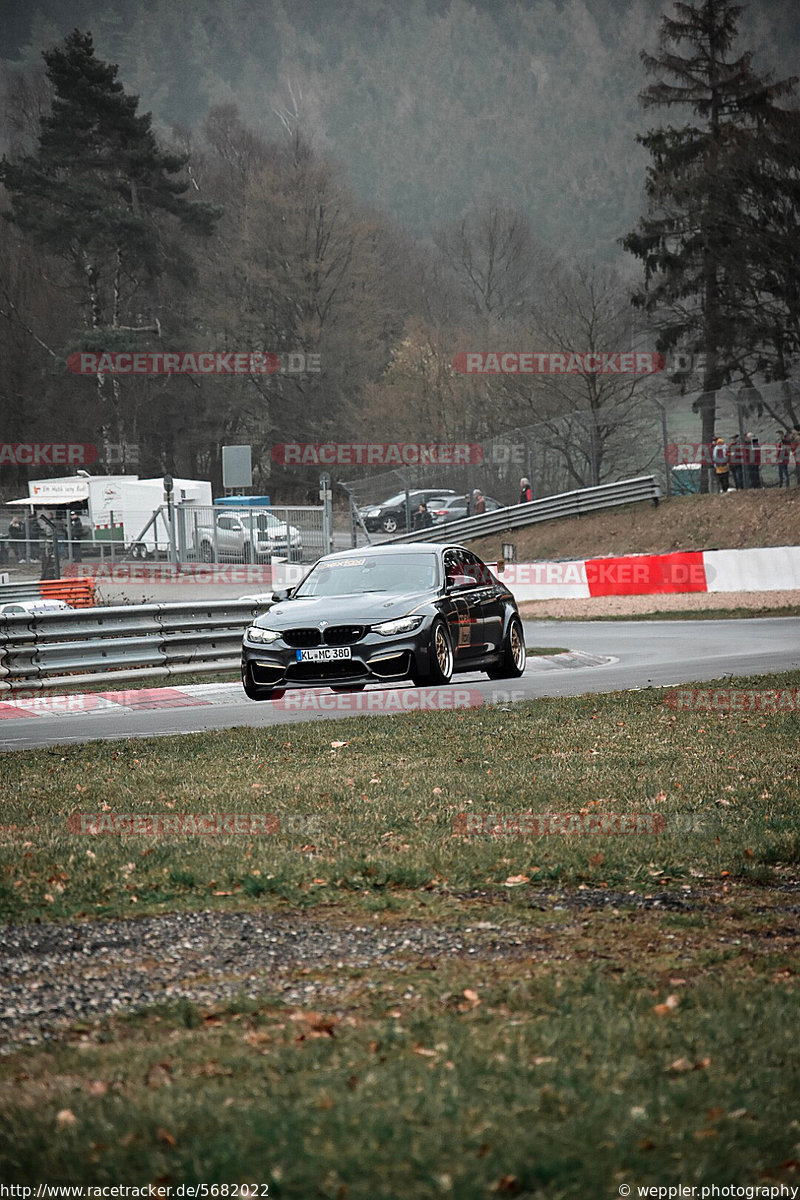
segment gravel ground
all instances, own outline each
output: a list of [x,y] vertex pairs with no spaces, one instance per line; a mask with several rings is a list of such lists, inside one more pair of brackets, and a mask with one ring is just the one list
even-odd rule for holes
[[8,1053],[17,1045],[53,1038],[65,1024],[182,998],[207,1006],[241,994],[281,993],[287,1004],[311,1003],[327,990],[302,975],[302,968],[366,968],[376,964],[399,968],[410,958],[506,956],[543,950],[540,940],[534,947],[530,930],[501,928],[479,922],[463,929],[413,926],[395,928],[366,925],[338,926],[291,914],[203,912],[121,921],[7,926],[3,932],[4,952],[0,970],[0,1053]]
[[[564,923],[551,926],[499,925],[480,920],[458,928],[435,925],[336,924],[292,913],[236,913],[207,911],[123,920],[6,926],[3,932],[4,952],[0,967],[0,1055],[21,1045],[56,1039],[67,1025],[181,998],[209,1007],[238,995],[279,995],[286,1004],[335,1003],[340,988],[331,980],[315,982],[308,977],[312,969],[364,969],[377,965],[400,969],[410,963],[446,957],[463,959],[512,958],[535,955],[552,961],[569,959]],[[574,911],[577,916],[602,908],[666,911],[705,910],[718,899],[709,889],[687,887],[679,892],[629,893],[585,887],[574,891],[535,890],[528,896],[530,909],[555,912]],[[799,910],[796,885],[786,885],[772,912],[777,908],[794,921]],[[485,898],[485,892],[472,892],[465,899]]]
[[519,606],[524,619],[534,620],[548,617],[566,619],[644,614],[648,613],[732,609],[752,610],[777,608],[800,604],[800,591],[794,590],[716,593],[684,593],[669,595],[614,596],[579,599],[561,599],[525,602]]

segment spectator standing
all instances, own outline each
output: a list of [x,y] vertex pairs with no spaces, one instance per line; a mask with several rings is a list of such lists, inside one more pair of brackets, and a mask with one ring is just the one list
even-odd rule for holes
[[40,542],[43,532],[42,527],[34,511],[32,509],[26,520],[27,557],[32,561],[39,559],[41,552]]
[[520,488],[521,488],[519,504],[532,502],[533,496],[530,481],[526,476],[520,479]]
[[434,523],[431,515],[424,500],[421,501],[418,509],[413,518],[413,528],[417,530],[431,527]]
[[744,472],[743,468],[744,454],[744,446],[740,438],[738,432],[731,440],[728,448],[729,454],[729,466],[735,487],[737,491],[744,489]]
[[791,429],[789,436],[790,443],[795,462],[795,476],[797,485],[800,486],[800,427],[796,426]]
[[70,514],[70,532],[72,544],[72,562],[77,563],[82,563],[82,551],[81,540],[85,535],[86,530],[77,511],[73,510]]
[[727,492],[729,485],[729,448],[722,437],[718,437],[712,449],[712,461],[716,475],[717,484],[720,492]]
[[786,488],[790,487],[789,469],[789,465],[792,460],[792,448],[789,431],[778,431],[776,438],[777,450],[776,459],[778,470],[778,484],[779,488],[784,486],[784,479]]
[[51,512],[50,517],[52,522],[53,534],[57,538],[58,544],[58,554],[59,562],[62,563],[66,560],[67,556],[66,552],[67,548],[66,540],[67,536],[67,521],[63,512],[59,510],[58,512]]
[[8,527],[9,548],[13,550],[18,564],[26,562],[25,551],[24,545],[21,545],[25,538],[25,529],[18,515],[15,514]]
[[486,502],[482,492],[478,489],[473,490],[473,513],[476,515],[480,515],[486,512]]
[[761,464],[761,450],[759,440],[753,433],[749,432],[746,436],[747,449],[746,456],[748,487],[754,489],[758,489],[762,487],[760,468]]

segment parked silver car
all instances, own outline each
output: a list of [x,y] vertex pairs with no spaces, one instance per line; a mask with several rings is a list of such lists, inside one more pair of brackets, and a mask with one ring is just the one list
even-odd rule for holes
[[265,511],[251,514],[237,514],[233,512],[217,513],[214,530],[209,526],[199,526],[197,530],[197,553],[201,561],[269,562],[273,556],[297,558],[302,548],[301,532],[295,527],[288,525],[272,513]]

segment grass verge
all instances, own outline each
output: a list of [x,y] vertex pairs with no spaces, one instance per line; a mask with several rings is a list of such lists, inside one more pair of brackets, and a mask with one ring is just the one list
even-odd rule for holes
[[[502,1196],[562,1198],[617,1195],[619,1185],[792,1183],[798,1130],[792,1114],[800,1080],[796,1033],[797,992],[783,958],[710,964],[669,977],[668,954],[639,953],[619,916],[615,952],[590,965],[552,962],[409,964],[407,970],[356,971],[336,981],[336,997],[325,1011],[288,1007],[268,995],[201,1010],[184,1002],[78,1029],[59,1045],[19,1053],[2,1065],[0,1139],[5,1181],[64,1180],[81,1183],[154,1182],[164,1187],[189,1182],[268,1185],[256,1194],[295,1200],[392,1200],[404,1194],[423,1200],[449,1196],[473,1200]],[[651,923],[651,938],[663,938],[664,930]]]
[[[303,967],[296,983],[314,1002],[287,1001],[274,979],[248,980],[240,1001],[199,1008],[187,1002],[73,1025],[52,1044],[15,1051],[0,1063],[0,1157],[4,1182],[268,1184],[271,1197],[351,1199],[612,1196],[621,1186],[793,1183],[798,1172],[797,926],[796,713],[673,711],[656,691],[550,700],[458,712],[371,718],[37,751],[5,755],[0,857],[5,920],[88,918],[203,909],[263,909],[345,925],[436,924],[457,930],[486,920],[520,936],[501,950],[365,967],[346,963]],[[67,816],[77,810],[94,813],[275,813],[286,825],[269,837],[79,836],[68,831]],[[458,814],[541,812],[656,813],[665,819],[662,834],[637,836],[462,836]],[[654,892],[693,899],[678,911],[578,905],[579,898]],[[723,683],[761,691],[800,687],[797,673]]]
[[[53,748],[4,756],[3,822],[0,826],[0,912],[6,920],[123,915],[214,906],[337,904],[345,897],[365,905],[403,906],[431,887],[444,897],[471,888],[501,889],[509,876],[524,875],[539,883],[647,887],[654,876],[677,883],[727,873],[764,881],[800,862],[800,837],[796,820],[796,712],[675,712],[656,691],[541,700],[462,711],[410,714],[401,718],[369,716],[269,728],[245,728],[180,737]],[[658,837],[470,837],[459,834],[459,814],[580,812],[658,815],[666,822]],[[67,821],[73,813],[163,816],[182,814],[272,814],[282,826],[267,836],[81,836],[71,832]],[[757,690],[797,687],[800,673],[720,683]]]

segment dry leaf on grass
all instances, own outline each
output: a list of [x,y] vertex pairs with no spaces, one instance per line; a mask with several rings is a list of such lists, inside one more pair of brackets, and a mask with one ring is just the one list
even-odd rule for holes
[[711,1058],[707,1057],[700,1060],[691,1061],[685,1057],[680,1057],[667,1066],[667,1071],[675,1073],[683,1073],[697,1070],[706,1069],[710,1066]]
[[171,1084],[171,1067],[169,1063],[164,1062],[160,1062],[152,1065],[149,1069],[146,1076],[146,1083],[149,1088],[153,1089],[157,1089],[163,1086]]
[[674,1011],[679,1005],[680,1001],[678,996],[672,994],[667,997],[665,1002],[654,1006],[653,1011],[656,1015],[663,1016],[667,1015]]
[[289,1014],[289,1020],[298,1024],[306,1026],[298,1034],[297,1040],[311,1039],[328,1036],[333,1038],[335,1029],[340,1022],[340,1018],[334,1015],[328,1016],[313,1010],[305,1011],[300,1010]]
[[271,1043],[273,1039],[269,1033],[261,1030],[253,1030],[244,1035],[244,1041],[250,1045],[256,1047]]

